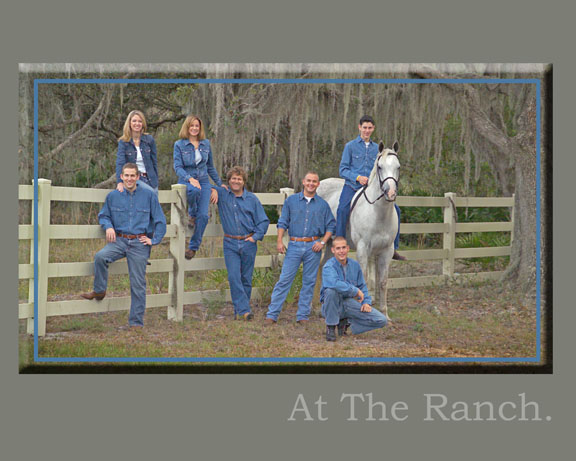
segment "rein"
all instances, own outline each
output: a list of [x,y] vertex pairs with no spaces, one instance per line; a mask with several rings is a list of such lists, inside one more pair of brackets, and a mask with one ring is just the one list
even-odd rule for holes
[[[364,196],[367,202],[372,205],[375,203],[385,195],[383,191],[374,201],[370,201],[366,194],[366,190],[369,184],[365,184],[362,189],[362,192],[356,197],[351,206],[350,211],[351,212],[361,196]],[[389,176],[381,180],[379,168],[377,172],[378,177],[380,190],[382,190],[382,186],[388,179],[392,179],[395,183],[398,190],[398,181],[396,178]],[[386,155],[392,155],[397,156],[397,154],[395,153],[390,152]],[[378,161],[381,156],[380,154],[377,160]]]

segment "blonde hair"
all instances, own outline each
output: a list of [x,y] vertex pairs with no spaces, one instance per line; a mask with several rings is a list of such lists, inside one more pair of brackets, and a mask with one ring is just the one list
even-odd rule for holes
[[202,121],[198,116],[194,115],[188,115],[185,120],[180,130],[179,135],[180,139],[188,139],[189,135],[188,131],[190,126],[193,121],[197,120],[200,125],[200,130],[198,136],[198,142],[206,138],[205,134],[204,125]]
[[132,139],[132,132],[130,124],[133,117],[137,114],[142,120],[142,134],[147,134],[146,132],[147,128],[147,124],[146,119],[142,111],[136,110],[132,110],[128,115],[125,122],[123,129],[123,135],[118,139],[127,142]]

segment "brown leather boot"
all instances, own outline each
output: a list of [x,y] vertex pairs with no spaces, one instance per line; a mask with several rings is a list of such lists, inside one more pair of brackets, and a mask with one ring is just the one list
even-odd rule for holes
[[106,291],[98,293],[93,291],[92,292],[80,294],[82,295],[79,295],[85,299],[90,300],[94,299],[98,300],[98,301],[103,299],[105,297],[106,293]]
[[185,257],[188,261],[189,260],[195,257],[196,251],[194,250],[189,249],[185,251]]
[[401,255],[395,250],[393,255],[392,259],[402,261],[408,260],[407,259],[406,257]]

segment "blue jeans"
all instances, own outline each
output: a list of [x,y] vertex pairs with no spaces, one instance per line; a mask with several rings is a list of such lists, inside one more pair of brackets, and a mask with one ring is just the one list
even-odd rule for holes
[[131,295],[131,304],[129,318],[129,325],[143,326],[143,322],[146,303],[146,279],[145,277],[147,261],[150,255],[151,246],[142,244],[138,239],[129,239],[117,237],[115,242],[109,243],[95,255],[94,266],[95,270],[94,287],[94,291],[98,293],[106,291],[108,279],[108,270],[109,264],[121,258],[126,257],[127,261],[129,274]]
[[297,320],[308,320],[311,309],[311,304],[322,252],[315,252],[311,249],[315,242],[300,242],[290,241],[285,256],[280,277],[273,290],[271,300],[266,317],[275,320],[277,320],[290,289],[299,267],[302,262],[303,265],[302,287],[300,291],[297,314]]
[[251,312],[250,302],[252,287],[252,279],[257,249],[257,243],[253,242],[233,239],[224,237],[223,247],[224,249],[224,256],[234,309],[234,315],[241,315]]
[[[339,236],[346,237],[346,228],[348,223],[350,212],[351,202],[354,196],[357,191],[348,185],[344,185],[341,194],[337,210],[337,224],[335,236]],[[400,208],[394,203],[398,218],[398,231],[394,241],[394,250],[398,249],[399,245],[400,227]]]
[[189,183],[187,183],[187,194],[188,208],[190,216],[196,218],[194,233],[189,244],[189,249],[197,251],[201,243],[204,232],[209,219],[209,207],[210,203],[211,187],[208,176],[206,176],[198,179],[201,186],[201,189],[196,188]]
[[322,315],[325,319],[326,325],[337,325],[341,319],[347,318],[350,323],[350,329],[353,334],[360,334],[375,329],[383,327],[387,324],[387,319],[383,314],[374,308],[369,312],[362,312],[360,303],[355,298],[345,298],[334,289],[329,288],[325,289],[322,307]]

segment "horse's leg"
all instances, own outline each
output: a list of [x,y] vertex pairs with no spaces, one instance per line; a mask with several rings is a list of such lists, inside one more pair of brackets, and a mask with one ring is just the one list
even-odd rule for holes
[[388,273],[391,260],[393,255],[394,249],[393,245],[390,245],[388,248],[381,252],[378,256],[377,264],[379,276],[379,281],[378,286],[380,293],[380,301],[381,311],[386,317],[389,322],[390,320],[387,310],[387,287]]

